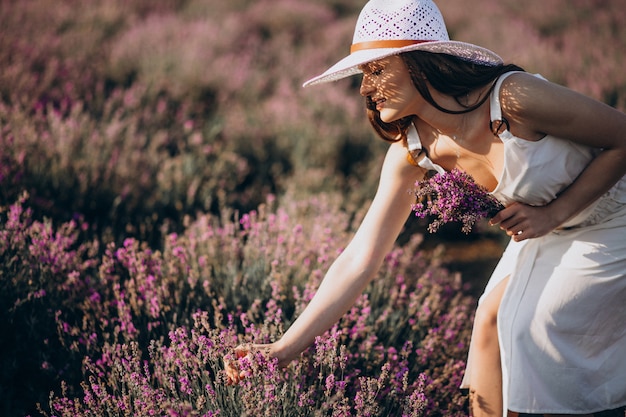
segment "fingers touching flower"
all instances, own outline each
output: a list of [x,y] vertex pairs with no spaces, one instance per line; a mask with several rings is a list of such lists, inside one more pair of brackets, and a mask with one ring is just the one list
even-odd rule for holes
[[227,379],[226,385],[236,385],[245,378],[251,375],[251,365],[253,357],[250,345],[241,345],[234,349],[234,355],[226,355],[224,358],[224,366]]
[[276,373],[278,361],[269,353],[269,345],[263,344],[242,344],[235,348],[233,354],[225,355],[224,362],[225,373],[227,378],[226,385],[236,385],[245,379],[255,375],[265,378],[270,378]]

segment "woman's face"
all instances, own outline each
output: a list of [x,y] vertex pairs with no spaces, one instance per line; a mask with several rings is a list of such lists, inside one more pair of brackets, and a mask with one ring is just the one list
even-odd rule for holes
[[416,113],[417,106],[421,97],[413,85],[407,68],[402,58],[396,55],[359,66],[363,73],[363,77],[360,90],[360,94],[365,97],[369,97],[372,103],[379,112],[382,121],[388,123]]

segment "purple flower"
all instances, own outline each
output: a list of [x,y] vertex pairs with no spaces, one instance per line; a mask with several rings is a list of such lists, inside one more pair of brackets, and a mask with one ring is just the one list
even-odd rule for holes
[[447,172],[439,173],[429,178],[416,183],[415,194],[418,202],[413,205],[412,209],[417,217],[424,218],[428,216],[435,216],[427,229],[432,233],[436,232],[443,224],[450,222],[462,222],[462,231],[466,234],[470,232],[474,224],[480,219],[493,217],[496,213],[505,207],[482,186],[476,183],[470,175],[457,169]]

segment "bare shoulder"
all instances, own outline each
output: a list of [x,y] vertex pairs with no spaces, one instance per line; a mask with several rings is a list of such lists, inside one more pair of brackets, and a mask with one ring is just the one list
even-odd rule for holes
[[511,75],[503,81],[500,91],[500,97],[502,108],[512,116],[525,117],[523,116],[566,117],[579,116],[584,110],[593,110],[598,112],[615,110],[609,106],[596,100],[562,85],[552,82],[540,76],[527,73],[519,72]]
[[512,116],[523,116],[525,112],[531,110],[549,98],[554,98],[568,92],[566,88],[551,82],[540,76],[523,72],[519,72],[510,75],[503,81],[499,92],[501,104],[504,111],[508,113]]
[[548,134],[601,147],[613,145],[609,139],[592,139],[593,135],[600,138],[616,137],[615,133],[626,128],[626,115],[619,111],[599,101],[566,87],[529,73],[515,73],[506,78],[503,82],[499,93],[503,113],[510,123],[512,134],[532,140],[538,140]]

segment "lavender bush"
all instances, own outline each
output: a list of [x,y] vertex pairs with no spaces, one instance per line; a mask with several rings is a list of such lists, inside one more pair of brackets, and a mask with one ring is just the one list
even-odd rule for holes
[[[317,198],[283,204],[284,208],[263,207],[232,222],[226,214],[221,218],[203,216],[188,225],[184,235],[169,235],[163,252],[155,252],[131,238],[118,248],[111,244],[100,257],[92,244],[76,246],[76,223],[63,224],[58,232],[42,223],[32,221],[21,200],[9,208],[0,237],[0,254],[4,260],[2,276],[16,276],[7,298],[18,298],[7,314],[7,323],[14,322],[38,305],[42,299],[51,299],[29,324],[38,346],[31,346],[38,354],[31,375],[42,374],[65,381],[63,391],[51,399],[51,415],[140,415],[176,413],[180,415],[244,415],[261,407],[266,415],[321,415],[386,415],[404,410],[411,415],[464,415],[465,399],[458,390],[469,331],[473,299],[464,294],[459,277],[450,275],[419,253],[419,239],[389,255],[380,275],[349,313],[294,364],[283,372],[267,362],[239,387],[225,387],[222,362],[238,343],[274,341],[307,304],[331,260],[346,242],[351,226],[334,201]],[[75,385],[81,359],[86,376],[79,388]]]
[[[159,241],[160,225],[169,220],[178,225],[183,215],[205,210],[217,213],[222,205],[247,211],[259,204],[267,193],[284,191],[286,176],[307,176],[316,189],[340,186],[353,169],[369,173],[371,160],[366,157],[380,144],[371,140],[365,124],[346,135],[339,127],[362,115],[361,103],[340,91],[327,97],[319,92],[301,96],[300,84],[313,63],[323,60],[315,43],[339,44],[346,24],[316,36],[312,28],[329,23],[337,16],[328,5],[270,4],[277,12],[265,13],[268,4],[251,7],[246,3],[204,10],[200,4],[163,1],[153,3],[138,1],[116,7],[87,2],[76,8],[47,6],[46,0],[37,0],[27,5],[11,4],[0,17],[3,29],[0,82],[0,138],[1,146],[0,195],[8,204],[25,188],[31,193],[33,208],[63,222],[80,211],[101,234],[105,228],[119,244],[128,235]],[[327,128],[312,130],[313,120],[334,118]],[[365,156],[357,162],[341,156],[352,149]],[[334,144],[317,140],[319,136],[336,137]],[[309,176],[308,169],[324,167],[318,176]],[[20,175],[19,186],[11,179]],[[40,10],[54,10],[50,16]]]
[[397,248],[388,257],[377,279],[344,318],[323,336],[296,362],[283,371],[264,359],[247,363],[251,375],[238,387],[226,387],[222,359],[232,358],[234,346],[244,342],[266,343],[276,339],[309,302],[326,268],[347,240],[351,226],[334,201],[316,198],[300,202],[286,201],[276,209],[271,201],[257,211],[241,216],[238,222],[204,216],[189,224],[184,235],[169,235],[163,253],[155,253],[130,240],[121,249],[110,246],[100,265],[98,276],[101,292],[82,305],[86,318],[79,323],[69,323],[61,313],[57,317],[63,340],[74,351],[87,351],[84,366],[86,378],[81,384],[84,394],[77,398],[64,393],[51,399],[52,414],[66,416],[111,415],[248,415],[253,412],[265,415],[341,415],[345,416],[422,415],[466,415],[466,399],[459,390],[469,334],[474,300],[466,295],[458,275],[451,275],[421,254],[418,237],[404,248]]
[[0,188],[7,197],[14,195],[18,186],[29,189],[32,199],[48,216],[64,220],[75,211],[84,214],[101,233],[108,228],[113,234],[123,230],[125,234],[148,238],[156,233],[165,218],[177,219],[190,210],[207,210],[232,202],[226,193],[235,190],[244,179],[248,170],[247,162],[219,141],[209,143],[191,116],[191,103],[171,101],[165,96],[150,104],[144,103],[145,89],[138,87],[112,91],[99,114],[94,115],[86,108],[89,104],[79,101],[68,103],[65,109],[57,110],[50,104],[36,111],[17,105],[10,106],[0,103],[0,120],[3,124],[0,140],[6,172],[0,180]]
[[[31,211],[23,206],[28,197],[24,195],[14,205],[0,209],[0,330],[3,336],[0,340],[0,384],[2,388],[0,396],[0,414],[8,416],[21,415],[34,408],[35,400],[45,400],[47,392],[63,378],[76,383],[81,374],[79,364],[66,361],[68,353],[57,335],[57,323],[55,319],[60,313],[79,323],[83,316],[79,304],[92,295],[92,283],[90,273],[96,265],[94,256],[97,251],[97,244],[87,241],[79,242],[84,225],[79,218],[66,223],[55,229],[49,221],[42,222],[33,220]],[[75,334],[76,338],[91,338],[90,334]]]

